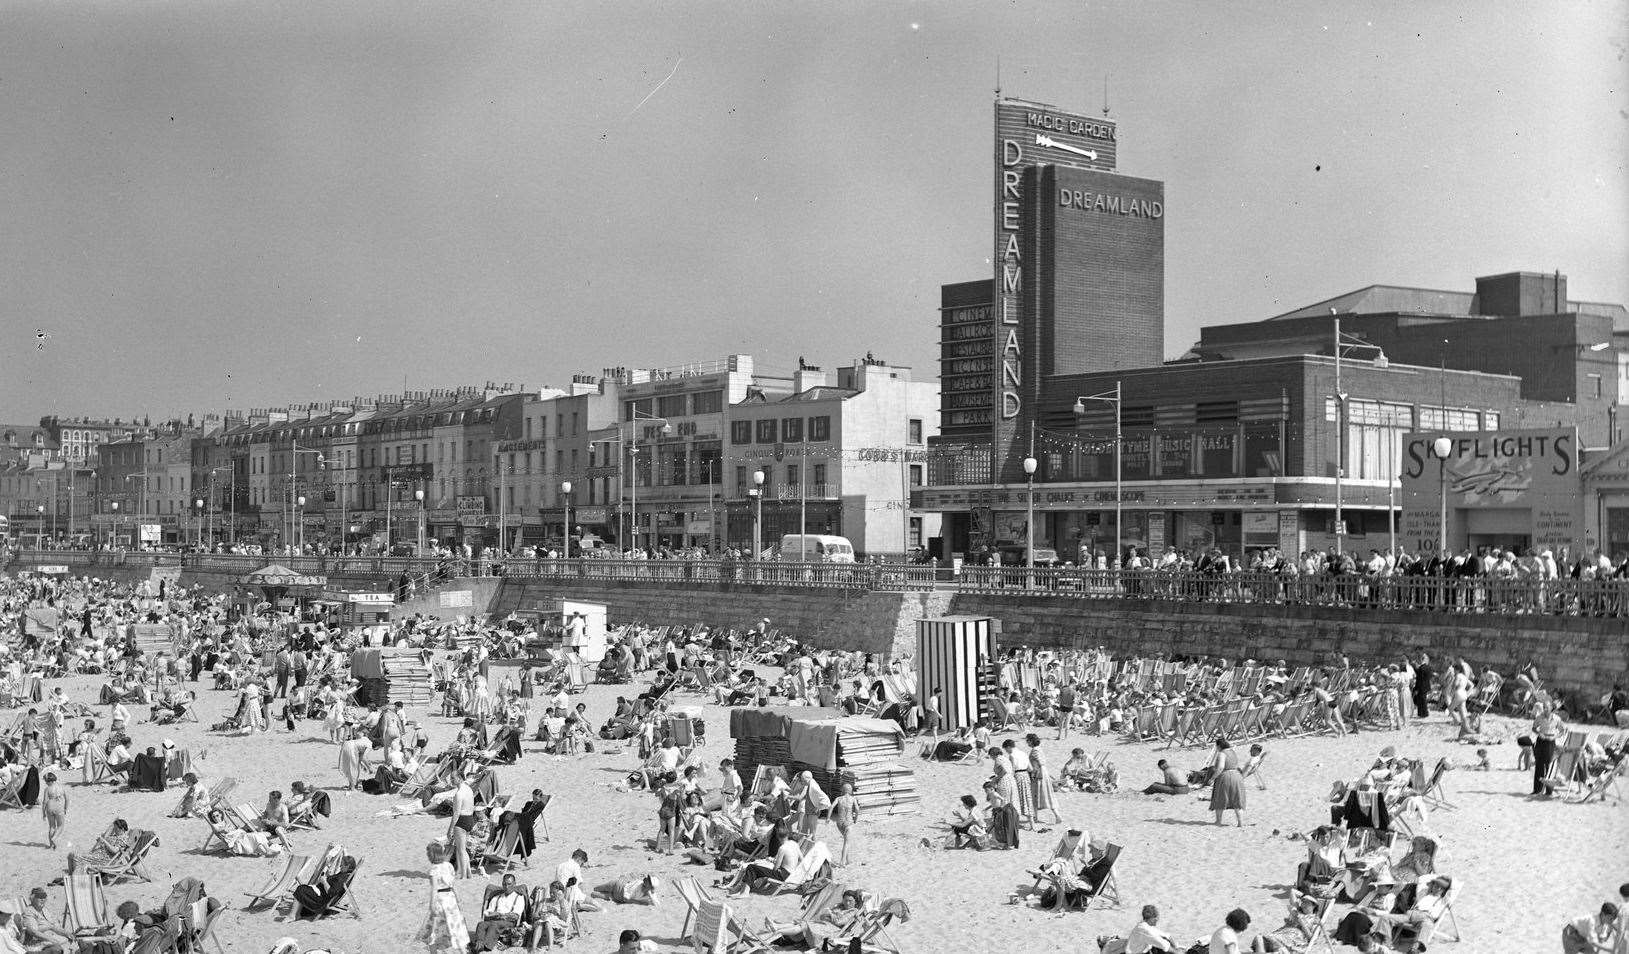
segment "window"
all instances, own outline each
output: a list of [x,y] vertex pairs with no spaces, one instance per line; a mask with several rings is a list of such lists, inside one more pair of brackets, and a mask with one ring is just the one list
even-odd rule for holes
[[1501,417],[1498,412],[1488,411],[1483,414],[1484,422],[1482,429],[1487,430],[1499,430]]
[[750,444],[752,440],[752,425],[750,421],[731,421],[731,443],[738,445]]
[[531,440],[533,435],[533,422],[531,418],[526,418],[524,421],[524,439]]
[[812,472],[812,480],[815,485],[825,485],[827,478],[827,464],[811,464]]
[[660,396],[656,401],[656,416],[665,418],[669,417],[684,416],[687,412],[687,404],[685,394]]
[[922,546],[923,525],[923,519],[920,517],[911,517],[909,520],[909,545],[913,547],[918,547]]
[[799,417],[781,419],[781,441],[789,443],[796,443],[803,441],[803,419]]
[[632,421],[643,418],[648,418],[652,416],[652,401],[648,399],[624,401],[624,421]]
[[795,487],[799,486],[800,470],[798,465],[786,464],[787,486],[791,487]]
[[908,443],[912,445],[921,445],[923,442],[923,421],[920,419],[913,418],[908,420]]
[[721,413],[723,408],[723,391],[708,391],[694,394],[692,401],[692,413],[698,415],[702,414]]
[[830,416],[816,416],[808,419],[808,440],[813,441],[830,441]]
[[746,467],[738,465],[734,471],[734,480],[738,491],[744,494],[746,490],[750,488],[750,478]]
[[547,424],[547,414],[537,417],[537,438],[542,439],[546,438],[548,433]]
[[760,444],[772,444],[776,442],[777,430],[777,423],[775,419],[761,419],[756,422],[756,442]]
[[577,436],[579,431],[579,412],[573,411],[571,417],[571,436]]
[[1593,398],[1598,399],[1603,398],[1603,384],[1602,375],[1598,373],[1587,373],[1586,376],[1589,381],[1589,387]]
[[908,471],[909,486],[914,487],[918,487],[923,486],[924,478],[924,466],[921,464],[910,464]]
[[579,464],[579,451],[576,447],[571,450],[571,469],[569,473],[573,474],[577,473]]

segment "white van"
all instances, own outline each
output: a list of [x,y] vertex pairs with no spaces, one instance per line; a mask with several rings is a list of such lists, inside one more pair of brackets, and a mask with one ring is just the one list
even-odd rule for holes
[[782,561],[802,562],[855,563],[855,555],[851,542],[844,536],[816,534],[787,534],[782,537],[779,546],[779,556]]

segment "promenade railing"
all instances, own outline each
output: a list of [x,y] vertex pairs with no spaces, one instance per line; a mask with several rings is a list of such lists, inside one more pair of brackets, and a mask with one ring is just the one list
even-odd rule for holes
[[1339,607],[1360,610],[1392,610],[1437,613],[1545,614],[1614,617],[1629,616],[1629,580],[1454,578],[1402,575],[1385,577],[1318,575],[1285,576],[1267,573],[1238,572],[1216,575],[1193,571],[1125,570],[1089,570],[1065,568],[964,567],[955,585],[961,593],[1091,600],[1103,599]]
[[452,576],[496,576],[580,583],[646,583],[692,585],[751,585],[889,592],[948,590],[960,593],[1054,600],[1116,600],[1327,607],[1363,611],[1387,610],[1441,614],[1532,614],[1629,618],[1629,580],[1450,578],[1404,575],[1387,577],[1278,574],[1239,572],[1217,575],[1194,571],[1126,570],[963,566],[958,574],[933,564],[752,562],[705,559],[511,559],[506,561],[374,556],[305,556],[129,551],[11,550],[13,566],[61,565],[80,575],[94,575],[99,567],[179,566],[199,571],[245,575],[274,562],[304,574],[406,577],[420,583]]

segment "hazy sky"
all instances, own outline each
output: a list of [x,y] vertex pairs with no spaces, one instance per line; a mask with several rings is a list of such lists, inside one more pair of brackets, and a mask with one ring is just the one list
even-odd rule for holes
[[998,55],[1007,94],[1095,113],[1106,73],[1124,173],[1165,180],[1167,355],[1184,352],[1202,324],[1253,320],[1374,282],[1472,290],[1474,276],[1518,269],[1566,272],[1573,297],[1629,303],[1628,1],[1547,3],[800,3],[81,3],[0,4],[0,420],[27,421],[46,413],[164,416],[497,380],[540,386],[615,365],[662,367],[748,351],[770,370],[789,370],[800,355],[829,367],[865,351],[936,374],[938,285],[989,275],[992,88]]

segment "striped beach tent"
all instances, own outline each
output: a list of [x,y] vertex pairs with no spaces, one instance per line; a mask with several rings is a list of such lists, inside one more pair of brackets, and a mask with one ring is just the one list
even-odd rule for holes
[[[995,639],[999,631],[999,622],[991,617],[951,616],[919,620],[917,624],[917,667],[918,699],[925,701],[935,688],[940,690],[941,710],[945,728],[968,727],[984,715],[981,681],[989,682],[990,665],[995,659]],[[984,662],[985,679],[981,680],[980,662]]]

